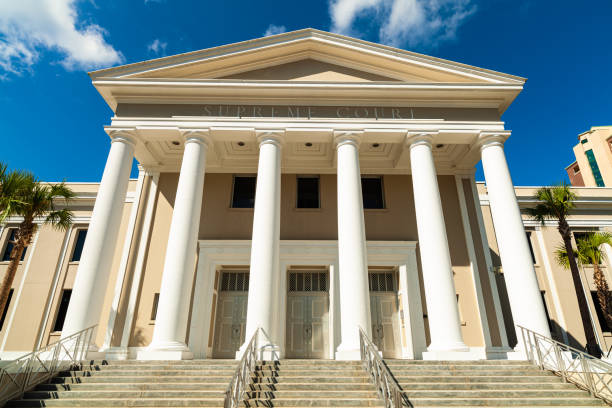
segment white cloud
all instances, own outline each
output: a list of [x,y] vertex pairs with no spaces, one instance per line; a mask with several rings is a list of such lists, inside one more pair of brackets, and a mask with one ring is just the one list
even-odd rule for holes
[[148,50],[154,53],[159,55],[160,54],[165,55],[165,53],[167,46],[167,42],[163,42],[158,39],[156,39],[150,43],[147,47]]
[[412,47],[418,46],[435,47],[441,42],[454,39],[458,29],[470,15],[477,10],[472,0],[330,0],[329,9],[332,21],[332,31],[348,35],[359,35],[359,30],[355,27],[358,19],[367,18],[378,26],[378,38],[380,42],[397,47],[405,45]]
[[278,25],[270,24],[264,33],[264,36],[269,36],[279,34],[286,32],[286,27],[283,25]]
[[59,63],[69,70],[88,69],[112,65],[124,61],[123,55],[105,41],[106,32],[103,28],[95,24],[79,21],[74,0],[2,0],[0,4],[0,71],[17,74],[30,69],[37,61],[42,50],[54,50],[63,56]]

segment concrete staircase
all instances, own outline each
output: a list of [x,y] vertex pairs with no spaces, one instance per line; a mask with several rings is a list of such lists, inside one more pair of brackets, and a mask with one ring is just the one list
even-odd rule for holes
[[586,391],[582,391],[572,384],[564,383],[561,378],[549,372],[541,370],[523,361],[494,360],[482,361],[425,361],[403,360],[384,360],[405,393],[410,407],[434,407],[451,406],[474,407],[560,407],[605,406],[603,401],[590,396]]
[[[46,384],[42,384],[25,394],[22,399],[8,402],[7,407],[222,407],[226,389],[237,363],[233,360],[150,361],[130,361],[94,362],[77,370],[64,372]],[[576,407],[605,405],[602,401],[591,397],[571,384],[563,383],[561,378],[525,363],[501,360],[487,361],[433,361],[387,360],[387,364],[406,394],[406,405],[414,407],[440,407],[451,406],[474,407]],[[359,361],[309,360],[283,360],[275,362],[260,362],[253,374],[242,405],[249,407],[383,407],[382,402]]]
[[274,362],[261,362],[254,374],[243,403],[244,407],[382,407],[383,403],[378,397],[375,387],[370,383],[369,378],[359,361],[307,360],[281,360]]
[[32,391],[25,393],[22,399],[8,402],[5,407],[223,407],[224,393],[237,365],[236,360],[142,361],[128,360],[127,361],[94,362],[77,370],[63,372],[46,384],[41,384]]

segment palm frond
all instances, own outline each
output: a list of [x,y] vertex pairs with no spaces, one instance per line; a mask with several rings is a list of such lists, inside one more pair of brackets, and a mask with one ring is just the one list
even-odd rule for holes
[[[558,265],[568,270],[570,269],[570,265],[569,260],[568,253],[564,244],[560,243],[555,250],[555,259]],[[581,263],[581,259],[579,255],[578,251],[574,250],[574,257],[579,265]]]
[[64,231],[68,229],[72,225],[73,221],[73,213],[68,209],[64,208],[59,210],[50,212],[45,219],[45,223],[49,224],[55,229]]

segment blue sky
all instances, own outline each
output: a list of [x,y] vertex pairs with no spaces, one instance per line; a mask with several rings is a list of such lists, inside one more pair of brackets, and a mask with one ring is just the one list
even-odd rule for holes
[[[133,62],[260,37],[267,32],[279,32],[309,27],[339,32],[409,50],[529,78],[525,89],[502,118],[513,133],[505,147],[515,185],[535,185],[555,183],[566,177],[564,167],[573,161],[572,146],[577,142],[577,135],[595,125],[612,125],[612,1],[426,0],[237,1],[135,0],[0,0],[0,133],[3,142],[0,159],[11,167],[32,170],[43,180],[99,181],[110,144],[103,127],[113,114],[93,87],[86,72],[96,68]],[[476,179],[483,179],[480,168]]]

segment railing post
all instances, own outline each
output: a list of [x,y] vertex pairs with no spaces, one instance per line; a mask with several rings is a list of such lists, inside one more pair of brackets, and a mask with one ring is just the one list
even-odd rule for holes
[[565,362],[563,359],[560,348],[555,344],[553,344],[554,349],[555,351],[555,355],[557,359],[557,366],[562,378],[563,378],[564,382],[567,382],[567,375],[565,367]]
[[586,356],[581,353],[579,356],[580,356],[581,361],[581,365],[583,372],[586,384],[590,394],[593,396],[596,395],[596,391],[594,388],[591,371],[588,366],[587,360]]

